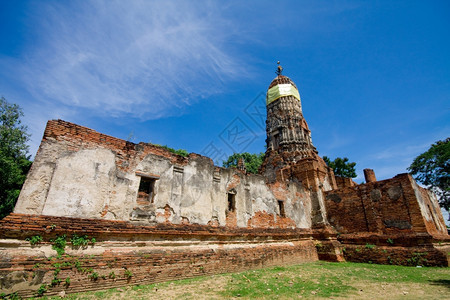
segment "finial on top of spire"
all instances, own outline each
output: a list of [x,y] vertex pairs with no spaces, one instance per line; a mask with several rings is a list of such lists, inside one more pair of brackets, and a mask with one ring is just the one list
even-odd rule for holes
[[278,65],[277,67],[277,71],[275,73],[279,76],[282,74],[283,68],[280,64],[280,61],[277,61],[277,65]]

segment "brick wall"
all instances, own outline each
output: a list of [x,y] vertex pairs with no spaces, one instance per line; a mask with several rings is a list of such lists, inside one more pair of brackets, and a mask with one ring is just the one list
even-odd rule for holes
[[326,192],[326,205],[330,224],[335,227],[338,232],[345,233],[370,232],[379,233],[393,233],[400,232],[409,233],[413,232],[417,233],[442,234],[446,235],[445,229],[442,225],[443,219],[440,209],[436,209],[437,203],[431,199],[426,190],[417,186],[409,174],[401,174],[391,179],[363,184]]
[[[131,159],[138,155],[142,158],[151,153],[157,155],[163,156],[171,159],[172,163],[176,163],[179,165],[185,165],[187,162],[187,158],[176,155],[165,149],[151,144],[143,143],[135,144],[131,142],[103,134],[89,128],[61,120],[49,120],[45,129],[43,138],[43,142],[49,140],[64,141],[69,144],[68,150],[75,151],[82,149],[96,148],[101,147],[115,151],[117,154],[117,158],[116,162],[118,167],[126,171],[133,167],[128,163],[134,161]],[[192,154],[195,156],[199,154]]]
[[360,233],[358,234],[341,234],[338,239],[342,245],[343,253],[346,261],[385,264],[413,266],[437,266],[448,267],[450,264],[450,257],[448,254],[450,251],[450,238],[447,236],[442,236],[438,239],[427,234],[418,234],[414,233],[408,234],[403,233],[391,234],[368,234]]
[[335,179],[338,190],[339,189],[347,187],[352,187],[358,185],[350,178],[343,177],[337,176],[335,176]]
[[[285,265],[318,260],[318,253],[311,238],[322,239],[324,244],[329,244],[333,236],[326,232],[295,229],[267,229],[263,230],[187,225],[177,225],[139,226],[121,221],[93,220],[57,217],[12,214],[0,221],[1,249],[0,274],[4,279],[0,282],[2,291],[6,293],[18,292],[20,296],[33,296],[42,284],[48,285],[46,295],[56,294],[64,289],[67,293],[137,284],[150,283],[203,275],[238,271],[277,265]],[[71,249],[70,244],[66,248],[66,253],[59,258],[51,247],[51,240],[63,234],[70,236],[77,234],[96,238],[98,242],[83,249]],[[23,239],[40,234],[45,239],[42,243],[32,246]],[[336,251],[331,246],[329,255],[321,253],[331,259],[336,260]],[[56,278],[62,280],[51,285],[57,269]],[[70,277],[70,285],[65,285],[65,280]]]

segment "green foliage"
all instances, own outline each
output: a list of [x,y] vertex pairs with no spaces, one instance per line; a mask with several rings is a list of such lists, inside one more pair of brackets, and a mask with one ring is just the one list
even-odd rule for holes
[[91,280],[96,281],[99,277],[99,276],[97,272],[93,272],[88,276]]
[[366,243],[365,248],[368,249],[373,249],[377,246],[375,245]]
[[127,269],[126,269],[124,273],[124,277],[128,279],[130,279],[133,275],[133,273]]
[[17,292],[14,292],[14,293],[7,295],[5,293],[1,293],[0,295],[0,299],[1,299],[18,300],[23,298],[19,296]]
[[65,286],[69,286],[71,282],[70,276],[69,278],[68,276],[65,280],[64,284]]
[[56,250],[58,257],[60,257],[65,253],[66,239],[66,235],[64,234],[65,235],[58,236],[53,240],[51,240],[52,244],[52,249]]
[[73,248],[77,249],[81,247],[84,248],[88,245],[89,241],[89,239],[87,235],[79,236],[76,234],[75,234],[71,237],[70,241],[72,245]]
[[6,216],[13,210],[28,171],[31,165],[29,159],[27,142],[29,139],[26,126],[22,125],[20,118],[24,115],[21,109],[18,105],[8,103],[4,97],[0,97],[0,102],[0,219]]
[[423,266],[427,265],[428,261],[428,260],[423,257],[428,255],[428,252],[415,252],[412,257],[406,260],[408,266]]
[[448,211],[450,211],[450,138],[444,139],[446,140],[436,142],[425,152],[416,157],[408,169],[409,172],[413,175],[416,180],[429,187],[439,196],[439,204]]
[[62,279],[58,279],[57,277],[54,277],[51,282],[51,286],[55,286],[60,284],[61,280]]
[[115,273],[113,272],[115,271],[111,271],[108,276],[110,279],[115,279],[116,277]]
[[394,243],[394,241],[392,239],[388,238],[387,241],[388,244],[393,245]]
[[350,178],[354,178],[358,176],[357,175],[355,169],[356,163],[354,162],[349,162],[349,159],[345,157],[343,158],[338,157],[333,161],[332,161],[326,156],[324,156],[323,159],[328,166],[333,169],[334,174],[338,176]]
[[259,169],[263,162],[265,155],[264,153],[255,154],[247,153],[249,152],[246,152],[242,153],[235,153],[228,157],[227,161],[223,162],[223,167],[229,168],[232,167],[237,167],[239,159],[243,158],[244,162],[246,168],[249,173],[257,174]]
[[37,291],[37,295],[39,296],[43,296],[44,293],[47,292],[47,284],[42,284]]
[[74,264],[75,268],[79,271],[83,270],[82,269],[82,268],[81,264],[79,260],[76,260]]
[[190,153],[183,149],[177,149],[177,150],[173,148],[169,147],[166,145],[153,144],[156,146],[160,147],[169,151],[175,154],[180,155],[184,157],[187,157],[189,154]]
[[24,240],[31,242],[30,243],[31,245],[35,245],[40,243],[44,240],[43,239],[40,235],[36,235],[36,236],[29,237]]

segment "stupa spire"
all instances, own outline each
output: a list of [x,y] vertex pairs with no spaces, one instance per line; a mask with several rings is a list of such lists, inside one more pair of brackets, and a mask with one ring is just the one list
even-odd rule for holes
[[282,75],[283,68],[280,64],[280,61],[277,61],[277,66],[278,64],[277,69],[277,71],[275,72],[278,76]]

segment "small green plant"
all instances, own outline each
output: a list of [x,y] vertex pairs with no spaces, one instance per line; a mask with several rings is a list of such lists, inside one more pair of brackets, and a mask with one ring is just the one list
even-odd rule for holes
[[5,293],[1,293],[0,295],[0,299],[18,300],[23,299],[17,294],[19,293],[15,292],[14,293],[7,295]]
[[57,277],[54,277],[51,282],[51,286],[55,286],[60,284],[61,280],[62,279],[58,279]]
[[91,280],[96,281],[99,277],[99,276],[97,272],[93,272],[88,276]]
[[47,284],[42,284],[37,291],[37,295],[39,296],[43,296],[44,293],[47,292]]
[[50,227],[51,230],[54,230],[57,226],[55,224],[51,224]]
[[33,268],[37,268],[35,269],[40,268],[40,263],[36,263],[33,267]]
[[115,271],[111,271],[108,276],[110,279],[115,279],[116,277],[115,273],[113,272]]
[[388,244],[393,245],[394,243],[394,241],[392,239],[388,238],[387,241]]
[[124,277],[128,279],[130,279],[133,275],[133,273],[127,269],[126,269],[124,273]]
[[66,235],[64,234],[65,235],[58,236],[53,240],[51,240],[52,244],[52,249],[56,250],[59,259],[65,252],[66,240]]
[[189,154],[190,153],[183,149],[178,149],[176,150],[166,145],[153,144],[156,146],[160,147],[169,151],[175,154],[180,155],[184,157],[187,157]]
[[394,264],[394,261],[393,260],[389,255],[387,258],[389,264],[392,264],[390,265]]
[[414,266],[421,266],[426,265],[428,261],[427,259],[422,256],[424,256],[428,255],[428,252],[415,252],[412,257],[406,260],[407,264],[407,265]]
[[376,246],[377,245],[371,244],[366,243],[365,248],[371,250],[369,249],[374,249]]
[[81,271],[82,267],[81,268],[81,264],[79,260],[76,260],[74,263],[75,268],[79,271]]
[[75,234],[71,237],[70,241],[72,245],[73,248],[77,249],[81,247],[84,248],[88,245],[89,241],[88,237],[87,235],[79,236],[76,234]]
[[26,238],[26,241],[29,241],[32,246],[40,243],[44,240],[43,239],[40,235],[35,235],[37,236],[34,236]]
[[65,280],[64,286],[65,285],[66,286],[70,286],[71,281],[70,277],[67,277]]
[[72,265],[72,263],[68,261],[64,262],[60,265],[63,267],[71,267]]
[[91,237],[91,241],[92,245],[95,245],[96,241],[97,240],[93,237],[92,239]]

